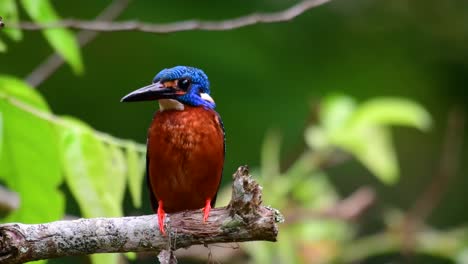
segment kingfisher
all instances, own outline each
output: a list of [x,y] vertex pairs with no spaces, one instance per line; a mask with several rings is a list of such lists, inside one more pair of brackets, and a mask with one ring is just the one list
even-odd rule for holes
[[147,140],[146,167],[146,176],[152,208],[157,215],[160,232],[165,236],[164,223],[166,213],[171,213],[202,208],[204,223],[208,218],[210,209],[214,207],[222,176],[225,154],[225,133],[223,124],[219,114],[214,110],[216,105],[210,94],[210,84],[207,76],[201,69],[185,66],[176,66],[176,67],[164,69],[155,76],[151,84],[136,90],[123,97],[121,102],[129,102],[157,100],[159,104],[159,109],[155,114],[148,131]]

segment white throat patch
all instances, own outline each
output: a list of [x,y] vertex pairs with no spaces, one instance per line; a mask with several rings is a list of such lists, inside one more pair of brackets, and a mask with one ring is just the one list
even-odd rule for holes
[[209,94],[205,93],[201,93],[200,95],[202,99],[204,99],[206,101],[213,103],[215,103],[213,99]]
[[176,110],[180,111],[184,110],[184,105],[176,100],[170,99],[162,99],[158,100],[159,104],[159,108],[161,112],[167,110]]

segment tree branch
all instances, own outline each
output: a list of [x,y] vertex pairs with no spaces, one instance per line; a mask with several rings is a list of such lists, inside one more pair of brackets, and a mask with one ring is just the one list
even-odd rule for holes
[[376,197],[374,190],[369,187],[361,187],[349,196],[339,201],[331,207],[316,211],[309,210],[302,208],[296,208],[288,212],[284,212],[288,220],[288,224],[296,223],[305,219],[316,219],[325,218],[338,219],[346,221],[354,221],[368,210],[372,206],[375,201]]
[[[57,53],[54,53],[48,57],[40,64],[26,77],[26,81],[33,87],[37,87],[55,72],[64,62],[63,58]],[[115,0],[108,6],[97,16],[96,20],[103,21],[111,21],[118,17],[126,8],[128,5],[130,0]],[[77,33],[77,37],[80,47],[84,46],[93,40],[98,36],[97,32],[84,30]]]
[[241,166],[234,175],[232,198],[230,204],[226,207],[213,209],[207,222],[203,223],[202,214],[199,210],[169,214],[165,224],[168,236],[162,236],[158,230],[157,216],[152,215],[133,217],[81,219],[72,221],[62,221],[31,225],[16,223],[0,225],[0,262],[7,264],[21,263],[29,261],[67,256],[100,253],[160,251],[166,249],[172,250],[188,247],[192,245],[260,240],[269,241],[276,241],[278,230],[276,224],[283,221],[281,214],[277,210],[261,205],[261,188],[250,176],[247,167]]
[[266,13],[255,13],[237,18],[220,21],[208,21],[192,20],[163,24],[154,24],[135,21],[117,22],[95,21],[89,21],[69,19],[43,24],[38,24],[30,22],[21,22],[18,24],[7,25],[13,28],[20,28],[24,30],[38,30],[54,28],[65,28],[107,32],[112,31],[137,31],[161,34],[192,30],[221,31],[230,30],[257,24],[283,22],[291,20],[309,10],[326,3],[332,0],[304,0],[289,8],[278,12]]
[[460,166],[461,158],[461,148],[463,145],[463,137],[465,129],[465,113],[459,108],[454,108],[449,112],[447,125],[443,142],[440,160],[436,172],[428,186],[424,190],[420,196],[416,200],[413,205],[406,214],[404,224],[403,222],[405,247],[403,249],[403,253],[411,253],[414,248],[415,242],[415,234],[422,228],[426,219],[439,204],[443,196],[448,189],[450,183],[456,175]]

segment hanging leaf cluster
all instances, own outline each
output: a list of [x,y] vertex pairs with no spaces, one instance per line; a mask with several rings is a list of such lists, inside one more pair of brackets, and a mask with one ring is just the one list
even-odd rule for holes
[[126,187],[128,186],[135,207],[141,206],[141,191],[145,165],[144,146],[128,140],[121,140],[94,130],[83,122],[71,117],[61,117],[53,115],[48,105],[39,93],[20,80],[5,76],[0,76],[0,178],[11,189],[19,193],[21,200],[20,208],[8,216],[5,221],[19,221],[27,223],[36,223],[62,219],[64,212],[64,197],[59,186],[64,183],[68,186],[77,202],[84,217],[122,216],[122,204]]

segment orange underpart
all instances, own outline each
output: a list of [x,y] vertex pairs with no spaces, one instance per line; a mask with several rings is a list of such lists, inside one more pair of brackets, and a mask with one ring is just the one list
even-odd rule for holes
[[165,212],[163,208],[163,202],[161,199],[158,203],[158,208],[157,212],[158,218],[158,223],[160,232],[164,235],[166,235],[164,228]]
[[205,207],[203,209],[204,214],[203,219],[204,222],[206,222],[209,216],[209,213],[211,209],[211,199],[207,199],[205,205]]
[[193,107],[185,105],[183,111],[159,111],[155,116],[148,133],[148,181],[154,201],[164,201],[164,211],[169,214],[190,210],[197,210],[204,207],[207,199],[211,199],[212,205],[220,183],[224,159],[224,134],[216,112],[200,107]]

